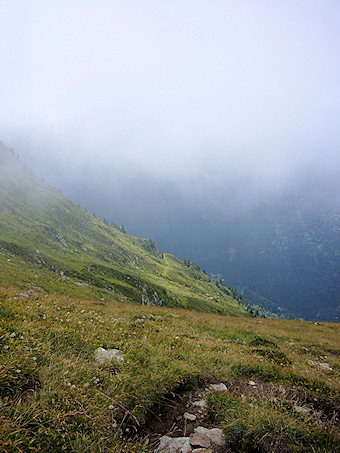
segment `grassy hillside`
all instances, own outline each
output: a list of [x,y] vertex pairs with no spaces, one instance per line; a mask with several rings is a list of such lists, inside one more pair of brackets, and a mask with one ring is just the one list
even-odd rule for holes
[[[194,427],[183,423],[183,414],[196,396],[196,388],[204,389],[211,383],[224,383],[228,389],[223,392],[212,392],[207,395],[207,407],[196,422],[207,427],[222,427],[226,436],[228,452],[337,452],[339,444],[338,418],[339,408],[339,325],[329,323],[315,324],[311,322],[222,316],[179,309],[81,299],[67,296],[52,296],[41,290],[20,296],[17,290],[6,289],[0,296],[0,452],[11,452],[153,452],[159,436],[171,432],[180,437]],[[94,353],[97,347],[116,348],[124,354],[124,362],[96,363]]]
[[2,145],[0,149],[0,284],[20,284],[23,288],[40,287],[48,291],[80,296],[99,297],[105,300],[124,300],[146,304],[188,308],[240,316],[246,314],[245,309],[214,283],[193,262],[188,266],[171,255],[159,252],[152,241],[130,236],[123,233],[116,225],[109,225],[91,214],[85,209],[70,202],[58,191],[33,174],[14,154]]
[[[290,313],[305,319],[335,321],[340,319],[340,283],[339,272],[340,252],[340,179],[330,171],[325,174],[305,174],[300,174],[278,191],[273,189],[272,194],[262,192],[244,181],[232,184],[227,176],[223,182],[217,178],[213,186],[203,179],[187,180],[181,191],[177,185],[160,178],[151,179],[141,175],[137,180],[120,175],[119,183],[113,182],[107,177],[101,186],[94,174],[84,183],[80,177],[74,185],[63,181],[63,186],[74,198],[98,214],[128,225],[129,229],[139,236],[147,233],[164,249],[182,258],[190,258],[211,273],[221,275],[227,284],[238,288],[249,303],[258,304],[285,317]],[[122,206],[121,199],[128,201]],[[85,198],[89,192],[94,196]]]
[[[181,261],[169,254],[159,252],[153,242],[124,234],[117,226],[109,225],[68,200],[60,193],[32,174],[12,152],[0,146],[0,452],[153,453],[162,435],[187,436],[198,426],[223,429],[226,442],[225,452],[337,452],[339,444],[339,324],[251,318],[242,305],[232,298],[193,263]],[[97,348],[116,349],[123,360],[113,359],[101,364],[96,358]],[[210,385],[223,383],[226,387],[221,393],[212,389]],[[189,423],[183,415],[190,410],[197,419]]]

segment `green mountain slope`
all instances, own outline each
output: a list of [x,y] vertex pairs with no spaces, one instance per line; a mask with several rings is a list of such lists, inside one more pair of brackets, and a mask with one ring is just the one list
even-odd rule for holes
[[241,316],[247,314],[245,308],[227,294],[227,289],[218,287],[196,264],[181,261],[169,254],[159,252],[152,241],[142,239],[125,234],[115,225],[110,225],[91,214],[85,209],[72,203],[60,192],[50,186],[31,172],[12,151],[0,143],[0,284],[20,286],[24,288],[33,287],[40,287],[50,292],[54,291],[71,295],[100,297],[105,300],[126,300],[151,305],[161,305],[194,309]]

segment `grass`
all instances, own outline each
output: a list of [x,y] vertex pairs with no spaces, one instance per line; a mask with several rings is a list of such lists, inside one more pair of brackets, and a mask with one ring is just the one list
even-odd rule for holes
[[[139,433],[147,433],[153,409],[163,403],[166,396],[179,394],[204,382],[224,382],[229,390],[223,394],[212,394],[209,398],[210,417],[214,425],[224,428],[229,448],[233,451],[303,451],[305,445],[310,452],[335,451],[339,434],[337,430],[336,407],[339,403],[338,387],[339,371],[339,326],[335,324],[251,318],[243,306],[231,297],[226,289],[215,284],[197,265],[158,251],[153,242],[124,234],[114,225],[108,225],[79,206],[75,205],[32,173],[7,150],[0,150],[0,355],[0,452],[77,452],[148,453],[153,449]],[[97,363],[93,352],[99,347],[119,349],[124,355],[124,362]]]
[[224,429],[228,446],[236,451],[253,452],[271,451],[269,452],[296,451],[304,452],[315,451],[334,452],[338,451],[338,443],[339,439],[336,430],[335,420],[318,424],[314,416],[302,416],[295,410],[293,405],[276,400],[253,399],[252,403],[230,391],[230,393],[216,394],[209,397],[209,410]]
[[83,208],[74,204],[34,175],[18,160],[8,152],[7,161],[0,163],[0,284],[20,286],[24,289],[37,286],[49,291],[81,297],[94,297],[106,300],[122,300],[154,305],[189,308],[204,311],[241,316],[248,314],[243,306],[222,290],[196,265],[185,266],[184,262],[167,253],[161,253],[152,242],[122,233],[116,225],[109,225]]
[[[3,288],[0,303],[0,351],[1,356],[0,377],[1,419],[0,452],[25,452],[52,451],[89,452],[97,451],[116,452],[145,452],[152,451],[133,435],[138,427],[148,422],[150,411],[166,394],[197,385],[199,379],[211,378],[225,382],[230,390],[224,394],[213,394],[209,401],[209,408],[216,425],[224,428],[230,446],[236,451],[284,451],[288,447],[302,452],[305,444],[310,451],[336,451],[336,422],[329,413],[327,417],[313,415],[305,416],[294,410],[294,404],[282,394],[271,397],[275,388],[280,386],[288,391],[305,392],[310,398],[335,404],[338,399],[339,358],[334,352],[339,344],[339,327],[335,324],[323,323],[316,326],[311,322],[229,317],[174,308],[154,307],[49,294],[42,290],[36,290],[27,297],[17,297],[19,291],[13,288]],[[99,365],[94,359],[94,350],[98,347],[116,348],[124,353],[125,362]],[[326,370],[309,362],[320,362],[319,352],[327,349],[327,357],[323,358],[334,369]],[[248,384],[249,379],[255,379],[263,394],[256,396]],[[286,359],[284,363],[272,359],[272,352]],[[318,345],[318,350],[309,351],[309,344]],[[259,354],[259,348],[271,354]]]

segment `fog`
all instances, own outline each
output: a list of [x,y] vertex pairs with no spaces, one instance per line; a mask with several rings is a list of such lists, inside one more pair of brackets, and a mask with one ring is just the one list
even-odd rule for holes
[[263,1],[209,0],[132,0],[0,1],[0,140],[16,151],[27,165],[70,198],[98,215],[125,227],[128,232],[155,240],[160,249],[197,262],[211,274],[223,276],[227,282],[238,287],[255,303],[265,303],[276,310],[279,305],[302,315],[334,319],[339,300],[338,243],[340,184],[340,4],[338,0]]
[[23,1],[19,4],[1,0],[0,55],[0,139],[17,151],[24,160],[49,181],[67,191],[71,185],[88,179],[90,174],[103,181],[111,175],[117,185],[121,177],[126,181],[139,175],[173,183],[183,191],[193,190],[192,182],[198,180],[208,188],[225,181],[246,181],[252,192],[284,187],[306,170],[324,173],[337,171],[340,137],[340,5],[338,1],[200,1],[58,1]]

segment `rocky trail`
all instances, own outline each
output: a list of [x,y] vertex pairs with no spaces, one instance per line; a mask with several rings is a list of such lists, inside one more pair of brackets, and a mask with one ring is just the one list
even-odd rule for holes
[[185,391],[179,394],[172,393],[168,395],[163,405],[156,408],[146,427],[143,428],[152,434],[147,436],[147,440],[152,445],[159,445],[154,450],[155,453],[185,453],[189,452],[216,453],[222,453],[225,448],[225,443],[223,431],[215,426],[213,418],[207,409],[207,396],[212,392],[223,392],[228,390],[224,383],[211,383],[205,382],[205,387],[194,390]]
[[139,429],[138,437],[156,453],[219,453],[235,451],[228,448],[223,432],[209,408],[208,401],[209,395],[215,392],[232,392],[239,395],[243,399],[249,398],[254,401],[265,400],[290,402],[295,412],[307,415],[322,422],[335,416],[339,416],[339,407],[321,398],[313,398],[306,392],[275,383],[267,383],[257,380],[236,379],[228,382],[219,382],[215,380],[209,379],[201,382],[200,388],[193,390],[185,390],[181,392],[168,394],[162,404],[154,408],[146,425]]

